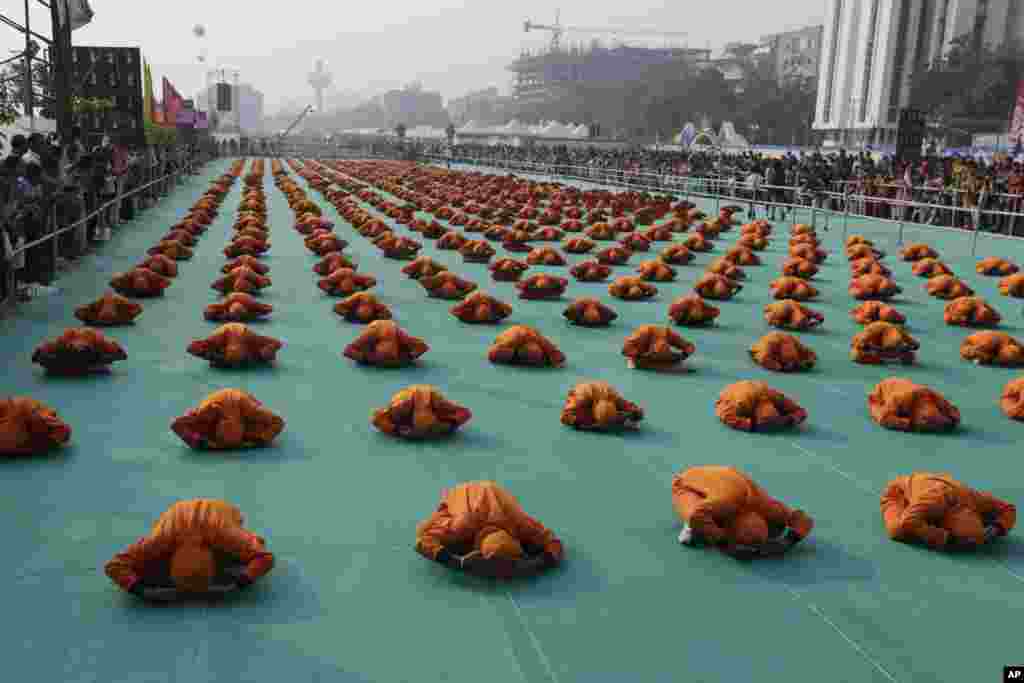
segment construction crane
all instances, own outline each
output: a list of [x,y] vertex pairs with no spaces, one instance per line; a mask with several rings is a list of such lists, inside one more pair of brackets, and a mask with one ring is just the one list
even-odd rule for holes
[[562,37],[566,32],[600,34],[609,34],[619,36],[646,37],[662,37],[667,38],[688,36],[687,32],[665,32],[654,29],[648,30],[621,30],[616,28],[568,27],[560,24],[560,12],[556,12],[555,24],[543,24],[525,20],[524,25],[524,33],[533,30],[541,30],[551,32],[550,50],[555,51],[560,50]]
[[278,137],[279,142],[284,140],[301,122],[306,116],[317,109],[312,105],[308,105],[291,124],[288,128],[279,132]]

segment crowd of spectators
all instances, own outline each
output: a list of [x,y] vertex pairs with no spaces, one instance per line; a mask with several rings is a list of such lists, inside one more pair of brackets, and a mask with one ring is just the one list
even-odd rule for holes
[[631,177],[657,185],[672,177],[703,178],[705,191],[747,198],[765,203],[768,217],[785,216],[784,208],[771,206],[776,203],[813,205],[840,211],[848,204],[851,211],[878,218],[910,220],[929,224],[959,227],[974,226],[974,208],[982,208],[982,229],[1024,235],[1024,220],[1003,214],[1020,214],[1024,195],[1024,163],[1006,156],[992,159],[929,155],[916,164],[902,164],[892,157],[842,151],[828,154],[818,152],[770,156],[759,152],[673,151],[647,149],[607,149],[594,146],[504,146],[439,144],[423,146],[421,153],[496,163],[540,164],[550,167],[553,171],[606,177],[610,173],[627,180]]
[[[54,134],[13,135],[9,140],[0,167],[0,303],[15,296],[22,300],[58,292],[53,284],[59,272],[70,267],[97,245],[110,239],[112,229],[155,200],[155,189],[121,198],[152,179],[174,171],[198,151],[186,147],[128,149],[104,135],[91,146],[86,145],[80,128],[74,128],[68,140],[61,140]],[[73,224],[107,204],[106,208],[74,229],[60,234],[56,239],[56,250],[51,239],[18,253],[22,247]],[[13,270],[15,291],[8,291],[12,281],[8,275]]]

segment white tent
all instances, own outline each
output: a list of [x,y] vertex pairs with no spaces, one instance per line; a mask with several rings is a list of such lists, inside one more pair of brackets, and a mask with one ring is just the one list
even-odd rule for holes
[[722,123],[720,134],[720,138],[723,146],[733,148],[749,148],[750,144],[745,138],[736,131],[733,123],[727,121]]
[[556,121],[552,121],[538,131],[538,134],[545,137],[565,138],[572,136],[572,129],[565,125]]
[[440,139],[445,137],[445,131],[442,129],[424,125],[408,129],[405,136],[409,138],[428,139]]
[[34,132],[46,134],[56,131],[56,121],[40,118],[35,118],[33,127],[33,121],[28,117],[19,117],[13,124],[0,127],[0,132],[8,138],[19,134],[27,136]]

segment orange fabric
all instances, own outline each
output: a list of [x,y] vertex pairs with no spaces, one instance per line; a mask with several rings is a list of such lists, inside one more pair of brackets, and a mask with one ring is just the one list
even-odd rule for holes
[[163,575],[179,547],[186,544],[200,542],[207,547],[235,557],[247,565],[246,574],[251,581],[262,577],[273,568],[274,556],[266,549],[264,540],[243,528],[243,516],[237,507],[221,500],[195,499],[177,502],[160,516],[150,533],[113,557],[105,566],[105,574],[123,589],[129,590],[139,581],[151,575]]
[[429,519],[419,524],[416,533],[416,550],[430,559],[435,559],[441,548],[472,544],[482,552],[480,532],[490,528],[504,531],[520,543],[541,547],[560,561],[563,553],[562,545],[553,532],[524,511],[517,500],[492,480],[462,483],[446,493],[438,508]]
[[184,542],[177,547],[170,560],[170,575],[176,587],[182,592],[195,593],[207,592],[216,574],[216,564],[212,550],[198,540],[191,542]]
[[789,527],[803,538],[813,529],[813,521],[804,513],[793,510],[769,495],[746,474],[733,467],[719,466],[697,466],[674,476],[672,484],[673,504],[679,517],[695,531],[712,543],[723,541],[742,544],[762,536],[761,520],[767,527]]
[[517,539],[505,531],[497,529],[480,536],[479,546],[481,553],[485,559],[497,558],[511,560],[521,559],[524,555],[522,546]]
[[194,448],[201,445],[213,449],[228,449],[267,445],[283,431],[285,424],[284,420],[273,413],[254,397],[239,389],[221,389],[211,394],[199,405],[174,421],[171,428],[179,437]]
[[959,538],[980,543],[984,537],[984,523],[996,522],[1007,532],[1016,525],[1016,507],[985,492],[975,490],[953,479],[949,474],[915,473],[895,479],[889,483],[880,500],[882,516],[890,539],[904,542],[919,541],[937,549],[945,546],[951,534]]
[[70,440],[71,429],[57,414],[54,409],[36,400],[25,397],[13,397],[0,400],[0,455],[35,455],[66,444]]

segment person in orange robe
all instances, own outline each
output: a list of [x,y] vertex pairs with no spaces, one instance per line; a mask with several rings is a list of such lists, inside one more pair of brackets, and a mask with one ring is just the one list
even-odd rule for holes
[[890,482],[881,496],[880,506],[887,533],[891,539],[903,542],[920,542],[933,549],[946,549],[951,550],[975,548],[1005,535],[1016,525],[1016,509],[1014,505],[1001,500],[988,493],[975,490],[955,480],[951,475],[919,472],[900,477]]
[[428,559],[436,561],[453,569],[502,578],[530,574],[558,565],[563,557],[562,544],[552,531],[526,513],[515,498],[493,481],[477,481],[460,484],[451,490],[443,491],[441,503],[431,517],[417,526],[415,550]]
[[748,559],[761,555],[777,555],[785,552],[808,536],[813,527],[813,520],[801,510],[794,510],[770,496],[746,474],[733,467],[719,466],[696,466],[674,476],[672,483],[673,506],[685,525],[679,536],[680,543],[694,547],[706,544],[718,547],[724,552],[738,559]]
[[273,555],[265,548],[265,540],[243,528],[244,520],[239,508],[224,501],[207,499],[178,501],[160,516],[150,533],[113,557],[105,566],[105,574],[124,590],[147,600],[170,601],[189,595],[220,594],[247,587],[270,571],[274,563]]

